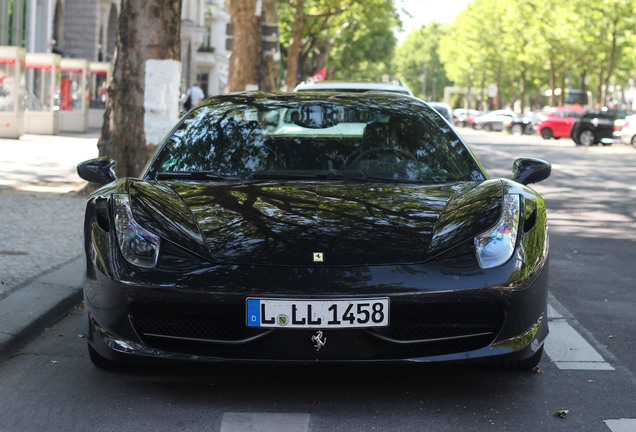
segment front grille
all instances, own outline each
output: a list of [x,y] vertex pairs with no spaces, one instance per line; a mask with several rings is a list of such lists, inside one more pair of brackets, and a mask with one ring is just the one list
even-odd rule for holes
[[384,329],[378,329],[377,333],[388,338],[406,342],[411,341],[426,340],[442,338],[455,338],[467,335],[490,333],[493,339],[503,322],[503,311],[501,307],[488,304],[478,305],[471,303],[465,306],[460,304],[408,305],[403,305],[398,308],[391,310],[391,325]]
[[147,306],[133,308],[130,314],[130,320],[138,335],[144,340],[144,336],[149,334],[166,336],[174,338],[182,338],[212,340],[232,342],[250,338],[259,333],[260,331],[248,328],[245,324],[245,313],[243,307],[227,305],[208,305],[203,309],[196,306],[177,307],[172,310],[166,310],[162,307]]
[[197,305],[173,307],[168,310],[162,306],[145,305],[131,310],[130,320],[138,335],[144,343],[159,350],[194,355],[237,359],[308,360],[321,359],[344,360],[400,359],[450,354],[474,350],[488,346],[493,341],[504,320],[503,307],[487,303],[470,305],[444,304],[392,304],[390,327],[371,329],[323,329],[328,342],[323,349],[317,352],[310,340],[317,330],[285,329],[255,329],[245,326],[245,305]]

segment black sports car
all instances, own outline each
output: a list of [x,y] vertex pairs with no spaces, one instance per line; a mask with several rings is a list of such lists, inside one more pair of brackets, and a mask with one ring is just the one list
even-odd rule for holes
[[419,99],[402,95],[372,92],[363,94],[305,93],[269,94],[258,93],[230,94],[207,99],[186,114],[162,143],[138,178],[115,178],[112,160],[102,158],[83,162],[77,167],[80,177],[103,185],[88,198],[84,227],[86,262],[84,287],[89,355],[98,367],[111,367],[137,359],[272,361],[487,361],[524,369],[538,364],[547,333],[548,239],[545,205],[540,195],[525,185],[548,178],[550,165],[537,159],[519,159],[514,163],[512,179],[489,179],[473,154],[437,112]]

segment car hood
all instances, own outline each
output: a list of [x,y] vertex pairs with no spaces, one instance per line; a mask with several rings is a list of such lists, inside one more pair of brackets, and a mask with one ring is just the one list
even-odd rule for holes
[[129,184],[133,217],[145,228],[156,233],[166,240],[219,264],[233,264],[296,266],[349,266],[412,263],[425,261],[472,238],[495,224],[499,216],[502,191],[501,181],[489,181],[482,183],[456,183],[441,185],[411,185],[340,183],[272,183],[264,184],[176,182],[146,182],[136,180]]

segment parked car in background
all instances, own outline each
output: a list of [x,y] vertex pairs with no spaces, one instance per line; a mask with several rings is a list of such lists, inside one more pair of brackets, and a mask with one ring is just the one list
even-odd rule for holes
[[472,127],[474,123],[476,118],[483,114],[480,111],[472,109],[453,109],[454,122],[456,126],[467,127]]
[[615,131],[614,136],[621,140],[624,144],[630,144],[636,148],[636,115],[630,115],[625,118],[625,122],[620,129],[621,130]]
[[294,90],[295,92],[312,91],[346,92],[384,91],[398,93],[413,96],[413,94],[408,87],[400,82],[383,82],[379,83],[375,82],[351,82],[329,81],[319,81],[315,82],[305,82],[298,84]]
[[537,129],[542,138],[547,140],[551,138],[558,139],[562,137],[569,137],[571,132],[572,127],[578,117],[579,119],[585,110],[584,108],[574,107],[554,107],[548,109],[542,114],[539,117],[539,121],[537,125]]
[[514,135],[532,134],[535,133],[537,124],[539,119],[539,112],[529,112],[519,116],[515,116],[510,122],[506,128]]
[[603,107],[599,109],[589,109],[584,112],[581,118],[577,119],[572,128],[570,136],[577,145],[589,146],[601,143],[604,145],[610,145],[614,142],[620,141],[614,137],[614,132],[620,130],[621,126],[629,112],[621,110],[611,109]]
[[428,104],[432,107],[438,112],[452,125],[454,124],[453,113],[453,112],[451,108],[448,104],[440,102],[429,102]]
[[507,127],[516,115],[512,110],[503,109],[505,110],[498,110],[492,111],[477,118],[473,126],[474,129],[481,129],[487,131],[500,131]]

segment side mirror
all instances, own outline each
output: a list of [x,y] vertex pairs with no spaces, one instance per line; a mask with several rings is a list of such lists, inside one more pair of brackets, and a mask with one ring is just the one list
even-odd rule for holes
[[78,174],[81,178],[90,182],[102,185],[112,182],[117,178],[114,172],[114,162],[111,158],[102,157],[84,161],[77,165],[77,170]]
[[540,159],[530,158],[518,158],[513,164],[513,175],[512,180],[519,183],[526,185],[539,182],[549,177],[551,173],[551,164]]

